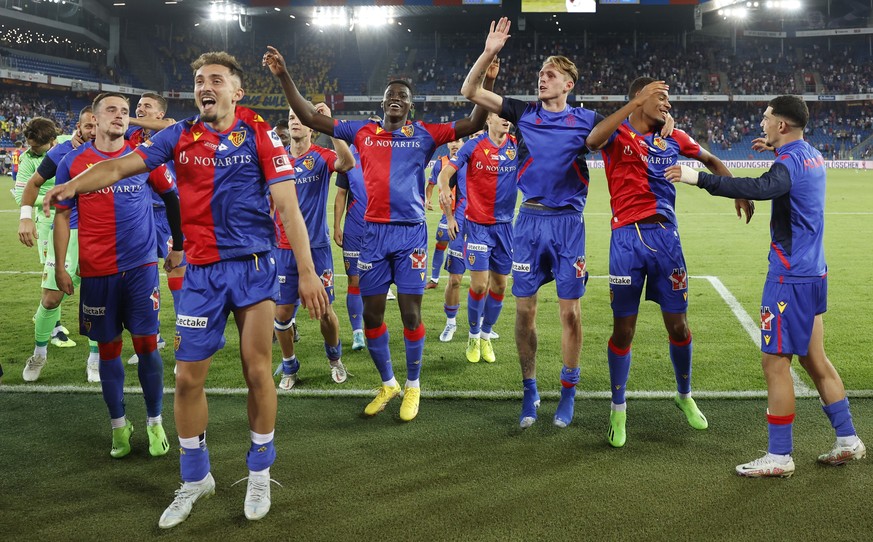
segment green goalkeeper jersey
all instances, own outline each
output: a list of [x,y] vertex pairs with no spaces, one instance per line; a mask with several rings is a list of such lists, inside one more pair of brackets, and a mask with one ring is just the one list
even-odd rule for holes
[[[13,195],[17,204],[21,206],[21,202],[24,190],[28,181],[37,170],[46,154],[38,155],[28,149],[26,152],[22,153],[19,159],[19,169],[13,191]],[[52,178],[47,180],[40,188],[38,196],[33,207],[38,207],[42,205],[44,195],[54,186],[55,180]],[[57,138],[58,143],[66,142],[73,137],[69,135],[62,135]]]

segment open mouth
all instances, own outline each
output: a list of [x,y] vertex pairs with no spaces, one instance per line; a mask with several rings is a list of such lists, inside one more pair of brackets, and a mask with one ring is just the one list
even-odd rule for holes
[[389,110],[396,111],[400,111],[402,110],[402,106],[398,103],[390,103],[388,107]]
[[201,97],[201,105],[204,111],[207,111],[213,108],[216,104],[216,100],[211,97]]

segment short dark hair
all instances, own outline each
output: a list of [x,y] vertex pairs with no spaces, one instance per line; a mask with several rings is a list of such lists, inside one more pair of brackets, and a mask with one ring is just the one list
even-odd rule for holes
[[43,117],[34,117],[24,126],[23,134],[26,140],[37,146],[45,145],[56,139],[58,134],[57,126],[54,121]]
[[809,120],[809,110],[802,98],[792,95],[782,95],[771,100],[768,105],[772,108],[772,112],[774,116],[782,117],[790,121],[795,127],[804,128],[807,124]]
[[411,83],[409,81],[402,79],[395,79],[388,81],[386,88],[394,84],[400,84],[407,87],[410,93],[410,98],[414,97],[414,90]]
[[656,81],[656,79],[649,77],[644,76],[636,78],[631,84],[629,88],[628,95],[629,100],[633,100],[638,93],[647,85]]
[[166,99],[162,95],[152,92],[146,92],[141,95],[141,98],[148,98],[153,99],[158,102],[158,105],[161,111],[162,112],[166,113],[168,107],[168,103]]
[[93,114],[93,108],[91,105],[87,105],[81,109],[79,113],[79,119],[81,119],[81,116],[87,114]]
[[129,106],[129,100],[126,95],[116,92],[104,92],[99,94],[94,99],[92,103],[92,113],[97,110],[99,105],[103,100],[111,97],[115,97],[123,99]]
[[239,79],[242,85],[243,70],[237,59],[232,55],[223,51],[212,51],[200,55],[190,66],[195,74],[201,68],[206,65],[220,65],[228,68],[231,74]]

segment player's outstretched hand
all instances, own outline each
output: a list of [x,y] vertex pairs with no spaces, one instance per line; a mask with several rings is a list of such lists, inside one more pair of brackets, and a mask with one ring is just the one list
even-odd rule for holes
[[20,242],[28,247],[34,247],[34,239],[38,239],[38,234],[36,230],[34,221],[32,219],[24,218],[20,220],[18,232]]
[[447,229],[450,240],[454,241],[457,237],[459,233],[459,226],[457,222],[451,214],[447,214]]
[[184,252],[182,251],[170,250],[166,258],[163,266],[165,271],[169,273],[175,269],[180,265],[183,258]]
[[334,240],[337,245],[342,248],[343,246],[343,241],[344,237],[343,230],[340,228],[336,228],[334,229],[333,238]]
[[262,61],[263,66],[268,67],[273,75],[278,76],[287,71],[286,63],[283,57],[275,47],[267,45],[267,53],[264,53]]
[[316,112],[323,115],[327,117],[332,117],[331,111],[327,105],[323,101],[314,106]]
[[736,213],[738,218],[741,220],[744,212],[746,218],[744,223],[748,224],[750,222],[755,211],[755,205],[753,201],[744,199],[735,199],[735,205]]
[[486,78],[488,79],[495,80],[499,74],[500,64],[500,58],[496,57],[491,63],[486,71]]
[[301,303],[309,312],[311,319],[319,319],[326,313],[329,306],[329,299],[324,286],[320,278],[314,273],[302,273],[299,278],[298,290]]
[[74,289],[72,280],[68,272],[62,267],[56,267],[55,275],[56,283],[59,290],[70,296],[74,295]]
[[752,149],[758,152],[767,152],[765,151],[774,152],[775,148],[767,143],[766,139],[762,137],[758,137],[752,141]]
[[43,212],[46,217],[51,217],[51,208],[60,201],[64,201],[72,198],[76,195],[75,188],[69,183],[63,183],[65,184],[55,186],[46,193],[43,200]]
[[501,17],[497,23],[491,21],[490,29],[485,46],[485,52],[494,55],[498,54],[510,36],[509,32],[511,24],[509,17]]
[[674,130],[675,126],[675,120],[673,116],[668,112],[665,124],[663,125],[660,133],[663,138],[671,136]]
[[684,165],[674,165],[666,169],[665,173],[666,179],[673,183],[680,182],[691,185],[697,185],[698,181],[698,171]]

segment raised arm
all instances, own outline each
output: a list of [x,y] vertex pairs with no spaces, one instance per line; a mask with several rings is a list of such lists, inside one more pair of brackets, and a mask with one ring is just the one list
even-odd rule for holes
[[[334,162],[334,170],[340,173],[344,173],[354,168],[355,164],[355,159],[348,145],[345,141],[332,137],[331,138],[332,143],[338,159]],[[320,114],[330,118],[332,117],[331,112],[327,105],[323,102],[315,105],[315,111]]]
[[461,88],[461,92],[467,99],[493,113],[500,113],[503,103],[503,97],[495,93],[491,89],[483,87],[487,71],[510,36],[509,32],[511,24],[509,18],[503,17],[496,23],[492,21],[484,50],[472,67]]
[[[484,128],[489,110],[486,108],[477,104],[473,109],[469,117],[456,121],[455,126],[456,137],[459,138],[468,136]],[[483,85],[486,91],[491,91],[499,71],[499,59],[495,59],[488,67]]]
[[278,78],[290,107],[304,125],[332,137],[334,122],[331,118],[317,112],[315,106],[302,96],[288,71],[283,57],[276,48],[267,45],[267,51],[263,57],[263,65],[269,68],[272,74]]
[[592,151],[600,150],[604,148],[612,135],[627,118],[637,109],[645,104],[646,100],[654,94],[663,93],[665,97],[670,87],[663,81],[655,81],[646,86],[641,90],[629,102],[597,124],[592,130],[586,140],[586,146]]
[[157,132],[175,123],[175,120],[170,118],[157,119],[145,118],[146,117],[140,118],[132,116],[129,119],[130,125],[140,127]]
[[149,171],[142,157],[134,151],[125,156],[100,162],[91,167],[67,183],[54,187],[46,193],[43,202],[43,210],[46,216],[50,216],[50,209],[55,203],[69,199],[78,194],[96,191],[111,185],[120,180],[135,175]]

